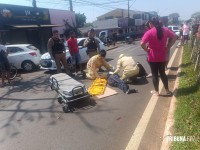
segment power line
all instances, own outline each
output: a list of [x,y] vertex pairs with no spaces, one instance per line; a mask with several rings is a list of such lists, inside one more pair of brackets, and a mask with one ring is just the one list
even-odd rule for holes
[[131,9],[132,5],[137,1],[135,0],[134,1],[130,6]]

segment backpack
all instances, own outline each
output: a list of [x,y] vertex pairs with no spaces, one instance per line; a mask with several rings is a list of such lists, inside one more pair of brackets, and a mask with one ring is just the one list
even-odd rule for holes
[[137,61],[137,65],[139,69],[139,72],[138,77],[142,77],[147,75],[146,71],[142,65],[138,62]]

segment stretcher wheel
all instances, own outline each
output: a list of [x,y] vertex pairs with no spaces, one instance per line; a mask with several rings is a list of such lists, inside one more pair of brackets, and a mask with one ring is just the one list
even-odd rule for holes
[[62,98],[60,97],[57,99],[59,104],[62,104],[63,102]]
[[68,113],[69,111],[69,110],[68,106],[63,106],[63,111],[64,113]]
[[68,105],[64,105],[66,106],[63,106],[63,112],[66,113],[75,111],[76,110],[72,107]]

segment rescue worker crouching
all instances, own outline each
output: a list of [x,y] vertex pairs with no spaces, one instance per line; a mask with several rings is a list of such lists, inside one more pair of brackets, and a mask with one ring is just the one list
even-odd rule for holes
[[118,62],[117,60],[117,65],[116,69],[113,74],[118,74],[120,72],[121,68],[123,68],[123,72],[121,78],[119,79],[129,82],[133,79],[136,78],[139,73],[139,66],[138,68],[137,64],[131,56],[126,56],[123,54],[122,53],[119,57]]
[[93,79],[104,77],[100,75],[99,75],[97,71],[98,71],[100,67],[104,66],[107,70],[112,70],[113,68],[112,66],[107,63],[105,59],[106,55],[106,51],[104,50],[100,50],[99,54],[96,55],[89,59],[89,60],[87,64],[87,70],[86,77],[89,79],[95,80]]

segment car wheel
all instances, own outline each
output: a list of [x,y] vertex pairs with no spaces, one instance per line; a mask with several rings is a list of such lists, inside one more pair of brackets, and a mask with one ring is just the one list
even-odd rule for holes
[[29,61],[25,61],[22,63],[22,67],[24,71],[29,72],[34,70],[35,68],[35,64],[33,62]]

